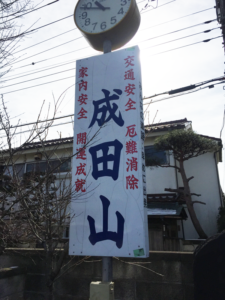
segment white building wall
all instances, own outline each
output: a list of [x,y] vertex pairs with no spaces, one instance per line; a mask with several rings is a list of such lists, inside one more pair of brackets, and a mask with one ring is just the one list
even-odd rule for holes
[[[195,196],[191,199],[198,201],[202,201],[206,203],[206,205],[198,204],[194,204],[195,211],[204,230],[208,236],[214,235],[217,231],[217,221],[218,209],[221,205],[221,201],[217,171],[216,162],[215,163],[214,153],[207,153],[198,157],[190,159],[185,162],[185,169],[188,177],[194,176],[194,178],[189,182],[192,193],[202,194],[200,197]],[[172,188],[183,187],[183,185],[180,174],[176,172],[174,168],[150,167],[146,167],[146,178],[147,194],[167,193],[163,190],[166,188]],[[188,212],[186,208],[188,219],[183,221],[184,229],[185,239],[198,239],[199,237],[193,225]],[[145,142],[145,146],[153,145],[155,137],[147,138]],[[170,157],[170,164],[174,166],[174,160],[172,154]]]
[[176,178],[175,169],[171,168],[151,167],[146,167],[146,182],[147,194],[167,193],[169,193],[163,190],[166,188],[177,188]]
[[[214,157],[214,153],[207,153],[198,157],[190,159],[184,163],[187,177],[195,176],[189,183],[192,193],[202,194],[200,197],[194,196],[192,197],[193,201],[201,201],[206,203],[206,205],[198,204],[193,204],[198,218],[204,230],[208,236],[214,235],[217,231],[217,226],[216,222],[218,213],[218,209],[221,205],[220,194],[218,183],[216,164]],[[185,239],[198,239],[199,237],[192,223],[189,215],[187,209],[188,219],[184,223],[184,227]],[[178,172],[178,186],[183,188],[183,185],[180,174]]]

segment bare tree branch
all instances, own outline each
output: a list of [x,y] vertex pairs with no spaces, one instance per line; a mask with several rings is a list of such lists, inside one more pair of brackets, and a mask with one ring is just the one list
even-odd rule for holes
[[192,204],[198,203],[201,204],[206,205],[206,203],[201,201],[192,201]]

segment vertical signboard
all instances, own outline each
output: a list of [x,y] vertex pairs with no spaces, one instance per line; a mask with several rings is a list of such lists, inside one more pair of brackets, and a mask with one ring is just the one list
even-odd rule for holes
[[108,256],[133,257],[145,257],[149,256],[146,204],[147,206],[145,178],[144,135],[144,128],[142,94],[141,75],[138,46],[128,49],[80,60],[76,63],[76,85],[74,131],[74,156],[72,166],[72,181],[74,194],[71,205],[70,244],[69,255]]

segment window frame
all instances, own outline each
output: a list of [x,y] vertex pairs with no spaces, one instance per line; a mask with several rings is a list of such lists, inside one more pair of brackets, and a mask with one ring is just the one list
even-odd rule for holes
[[[45,170],[42,172],[45,173],[47,169],[47,165],[48,161],[44,160],[40,160],[42,161],[33,161],[22,163],[14,164],[14,166],[10,165],[6,165],[2,172],[4,176],[5,175],[10,176],[10,177],[15,178],[16,173],[15,175],[14,173],[20,165],[23,170],[23,171],[19,178],[21,178],[26,174],[34,172],[36,172],[38,171],[34,168],[28,172],[28,165],[36,165],[40,163],[46,163]],[[69,166],[68,170],[61,170],[56,169],[53,173],[54,174],[61,173],[59,174],[71,173],[72,169],[72,163],[71,158],[65,158],[61,160],[63,162],[60,166],[60,169],[63,164],[64,163],[69,162]],[[60,164],[60,160],[55,159],[49,160],[50,164],[52,163],[50,162],[59,162],[59,164]],[[17,175],[21,174],[20,173],[19,171]],[[53,168],[55,167],[57,166],[53,166]]]
[[[53,173],[53,174],[62,173],[70,173],[72,169],[72,163],[71,158],[64,158],[62,159],[53,159],[46,161],[48,160],[33,161],[25,163],[26,165],[25,172],[23,173],[29,173],[33,171],[28,172],[27,169],[28,165],[35,165],[39,164],[44,163],[46,164],[45,168],[43,172],[47,172],[45,171],[50,170],[52,169],[48,169],[48,162],[51,167],[51,164],[51,163],[55,162],[59,162],[60,165],[60,160],[62,161],[62,163],[59,168],[61,168],[62,167],[64,163],[69,163],[69,167],[68,170],[64,170],[56,169]],[[57,166],[53,166],[52,168],[54,168]]]
[[[165,157],[164,161],[160,164],[163,166],[170,165],[170,156],[167,150],[163,150],[157,151],[157,149],[155,153],[163,153]],[[154,149],[154,145],[146,145],[145,147],[144,145],[145,155],[145,163],[148,168],[148,164],[146,162],[147,157],[146,153],[147,155],[146,151],[148,147],[149,148]],[[154,167],[158,165],[156,163],[155,165],[151,165],[151,167]],[[157,157],[157,156],[156,154],[156,158],[159,158],[161,157]]]

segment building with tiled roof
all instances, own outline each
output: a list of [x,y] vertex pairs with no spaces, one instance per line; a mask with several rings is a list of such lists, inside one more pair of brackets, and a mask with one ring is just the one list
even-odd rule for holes
[[[190,219],[184,200],[181,193],[168,192],[164,189],[178,189],[182,190],[182,181],[178,172],[173,168],[168,167],[164,168],[146,166],[146,180],[148,211],[150,250],[165,250],[172,251],[187,250],[186,243],[192,243],[199,238]],[[218,162],[222,162],[222,155],[221,150],[217,153],[207,153],[198,157],[188,160],[185,166],[188,175],[195,177],[190,183],[191,190],[202,195],[195,200],[200,200],[206,203],[206,205],[195,205],[196,213],[203,228],[209,236],[217,233],[216,221],[218,210],[222,203],[221,191],[217,166]],[[21,149],[15,149],[16,162],[20,175],[25,174],[37,169],[43,172],[48,168],[56,166],[59,160],[64,162],[57,169],[59,181],[66,173],[66,180],[68,185],[71,180],[71,159],[73,144],[73,137],[64,138],[24,144]],[[167,166],[174,163],[173,155],[169,155],[166,151],[161,151],[156,154],[153,147],[155,138],[166,133],[171,130],[182,129],[186,130],[192,127],[192,122],[184,119],[148,125],[145,126],[145,156],[147,158],[154,154],[164,161],[164,165]],[[222,141],[218,138],[203,136],[207,138],[216,140],[218,145],[222,145]],[[48,163],[46,163],[46,153],[48,157]]]
[[[146,159],[154,155],[162,160],[164,167],[146,167],[147,197],[148,205],[149,229],[150,249],[155,250],[187,250],[189,246],[192,251],[194,245],[199,237],[192,223],[184,200],[181,193],[168,193],[168,189],[179,190],[183,191],[183,183],[179,172],[175,169],[167,166],[177,164],[172,155],[165,151],[160,151],[156,152],[154,148],[154,141],[158,136],[163,135],[172,130],[181,129],[187,130],[192,128],[192,122],[184,119],[161,123],[145,126],[145,153]],[[201,136],[217,141],[221,149],[215,153],[206,153],[195,158],[190,159],[185,162],[185,170],[188,177],[194,176],[194,179],[189,182],[191,192],[201,194],[200,198],[192,195],[193,201],[202,201],[207,205],[195,204],[194,208],[199,221],[207,235],[210,236],[217,232],[217,222],[218,208],[223,204],[217,164],[222,161],[222,144],[221,139],[203,135]]]

